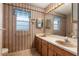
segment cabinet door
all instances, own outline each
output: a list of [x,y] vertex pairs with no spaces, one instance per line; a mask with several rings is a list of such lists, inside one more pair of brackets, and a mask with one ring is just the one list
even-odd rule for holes
[[47,45],[46,45],[42,43],[42,54],[43,56],[47,56]]
[[42,54],[43,56],[47,56],[47,44],[48,46],[47,41],[43,40],[42,40]]
[[67,51],[66,51],[63,49],[56,46],[54,46],[55,52],[57,57],[58,56],[75,56],[73,54]]
[[38,53],[41,55],[42,49],[41,48],[42,44],[41,43],[41,39],[37,37],[35,37],[35,47]]
[[53,50],[49,48],[48,49],[48,56],[53,56]]
[[53,50],[54,46],[53,45],[49,43],[48,46],[48,56],[53,56],[54,52],[54,48]]
[[54,45],[54,55],[57,56],[65,56],[63,54],[63,50],[58,47]]
[[35,37],[35,47],[38,52],[39,45],[39,41],[37,37]]
[[40,38],[38,43],[39,47],[38,45],[38,51],[41,56],[42,50],[42,43]]

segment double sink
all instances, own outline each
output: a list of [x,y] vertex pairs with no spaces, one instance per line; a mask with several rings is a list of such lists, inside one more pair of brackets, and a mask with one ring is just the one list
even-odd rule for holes
[[[55,42],[60,45],[67,47],[73,48],[78,47],[76,45],[72,43],[73,42],[67,39],[68,41],[66,43],[65,36],[63,40],[56,40]],[[47,35],[49,36],[45,35],[39,35],[42,37],[53,37],[58,35]],[[72,40],[73,40],[73,39],[72,38]]]

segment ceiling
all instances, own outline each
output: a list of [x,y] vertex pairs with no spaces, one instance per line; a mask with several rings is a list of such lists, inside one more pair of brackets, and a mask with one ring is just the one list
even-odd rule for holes
[[[71,13],[71,5],[73,4],[69,3],[65,3],[65,4],[56,9],[55,10],[56,13],[61,13],[59,14],[67,15]],[[37,7],[44,8],[45,8],[51,3],[30,3],[30,5]],[[52,10],[52,12],[53,12],[53,11]]]
[[30,3],[30,5],[37,7],[44,8],[45,8],[51,3]]
[[71,5],[73,4],[67,3],[62,6],[56,9],[55,10],[56,13],[58,13],[66,15],[70,14],[72,12],[72,8],[71,10],[72,6]]

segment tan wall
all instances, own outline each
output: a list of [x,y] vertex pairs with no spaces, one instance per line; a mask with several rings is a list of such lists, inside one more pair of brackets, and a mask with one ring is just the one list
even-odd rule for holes
[[47,14],[45,14],[45,24],[46,25],[46,19],[47,20],[49,20],[50,21],[49,26],[50,24],[50,28],[46,28],[46,26],[45,27],[45,30],[46,34],[53,34],[53,25],[52,27],[53,23],[52,24],[53,20],[53,15]]
[[[73,36],[77,36],[77,20],[79,20],[77,19],[77,14],[78,12],[77,12],[77,4],[76,3],[73,3],[73,17],[72,17],[72,14],[69,15],[67,15],[66,34],[67,36],[71,36],[70,33],[73,33]],[[73,18],[73,19],[72,19]]]
[[66,20],[66,36],[71,36],[72,30],[73,29],[72,26],[72,14],[68,14],[70,15],[67,15]]
[[[27,10],[31,12],[31,20],[34,19],[35,19],[36,22],[36,18],[38,20],[39,19],[43,19],[44,21],[44,12],[45,10],[41,8],[39,8],[32,6],[31,5],[27,3],[28,4],[18,3],[9,4],[11,3],[8,4],[10,5],[22,8]],[[42,32],[43,32],[43,28],[41,29],[37,29],[37,27],[35,32],[37,33]],[[35,24],[36,26],[36,23]]]
[[77,20],[78,16],[78,7],[77,3],[73,3],[73,21],[77,21],[78,19]]
[[[5,14],[4,21],[4,26],[6,29],[6,31],[4,35],[3,46],[4,47],[8,48],[10,53],[11,52],[22,50],[33,48],[34,48],[34,37],[35,33],[42,33],[43,32],[43,28],[39,29],[36,28],[36,22],[33,23],[33,19],[36,19],[34,20],[35,22],[37,18],[38,21],[39,18],[44,20],[44,16],[43,9],[35,7],[30,6],[26,4],[4,4],[4,16]],[[20,31],[16,31],[15,22],[16,24],[16,15],[15,15],[12,13],[15,8],[21,8],[27,11],[30,11],[31,13],[30,24],[30,28],[28,32]]]
[[31,11],[32,15],[31,20],[34,19],[35,19],[35,23],[33,24],[32,24],[34,28],[34,31],[32,32],[37,33],[43,33],[43,27],[42,29],[36,28],[36,20],[42,19],[43,21],[44,19],[44,14],[39,12],[33,11]]
[[[3,16],[3,6],[0,2],[0,28],[2,28],[2,24]],[[0,30],[0,50],[2,47],[2,30]],[[0,51],[0,56],[1,54],[1,49]]]
[[[77,24],[78,18],[78,7],[77,3],[73,3],[73,31],[74,35],[78,35],[77,34],[78,27],[77,29],[78,26]],[[74,21],[75,21],[75,22],[74,23]]]

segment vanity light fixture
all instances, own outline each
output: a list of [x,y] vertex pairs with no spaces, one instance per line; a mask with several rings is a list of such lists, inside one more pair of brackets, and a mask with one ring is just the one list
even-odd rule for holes
[[51,11],[56,9],[65,4],[63,3],[60,3],[56,4],[56,6],[49,9],[46,13],[52,12]]

